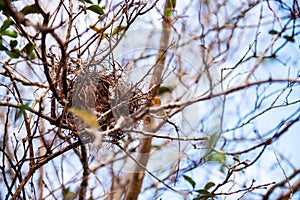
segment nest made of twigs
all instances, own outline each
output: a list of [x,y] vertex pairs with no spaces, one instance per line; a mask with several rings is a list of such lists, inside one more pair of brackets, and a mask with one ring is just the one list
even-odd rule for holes
[[[122,116],[126,117],[133,114],[142,106],[147,102],[147,95],[143,93],[141,89],[139,89],[138,85],[134,85],[129,83],[122,77],[122,73],[108,73],[103,71],[101,72],[91,72],[79,73],[76,78],[76,82],[72,97],[72,107],[89,111],[96,116],[99,126],[99,131],[104,131],[113,129],[118,119]],[[94,139],[92,135],[86,133],[85,129],[89,126],[83,120],[77,117],[74,117],[74,122],[77,130],[76,131],[84,142],[92,142]],[[104,140],[114,142],[119,140],[126,136],[126,132],[122,131],[118,131],[104,137]]]

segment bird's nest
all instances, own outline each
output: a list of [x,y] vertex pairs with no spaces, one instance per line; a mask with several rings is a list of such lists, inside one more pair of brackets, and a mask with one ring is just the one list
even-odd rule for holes
[[[72,103],[71,107],[85,111],[96,117],[99,127],[99,131],[103,131],[112,130],[120,117],[127,117],[134,114],[140,108],[148,102],[148,95],[142,92],[138,85],[131,84],[124,80],[124,73],[120,71],[107,72],[110,70],[104,70],[97,72],[93,71],[79,73],[76,78],[75,87],[72,93]],[[85,119],[73,115],[72,120],[75,125],[75,131],[79,136],[82,142],[86,143],[94,141],[94,135],[87,132],[89,125]],[[115,142],[127,135],[125,131],[120,130],[103,136],[103,140],[108,141]],[[137,125],[135,122],[131,122],[131,126]]]

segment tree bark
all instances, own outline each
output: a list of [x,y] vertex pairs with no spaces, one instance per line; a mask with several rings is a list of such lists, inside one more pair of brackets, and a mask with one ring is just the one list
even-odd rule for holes
[[[166,56],[166,52],[168,48],[171,26],[171,16],[166,14],[169,10],[173,9],[175,5],[172,5],[172,0],[166,0],[165,3],[164,9],[162,26],[163,30],[162,31],[160,41],[160,48],[156,60],[156,64],[154,68],[153,74],[151,79],[150,88],[154,88],[152,95],[152,97],[156,96],[160,84],[162,79],[162,74],[164,67]],[[138,166],[137,165],[130,179],[130,182],[127,188],[127,192],[125,195],[125,200],[135,200],[137,199],[141,189],[143,180],[145,173],[144,169],[147,164],[149,159],[152,141],[152,137],[144,137],[140,140],[139,151],[139,155],[136,161],[144,167]],[[153,132],[157,129],[155,125],[151,119],[152,122],[146,127],[144,127],[145,131]]]

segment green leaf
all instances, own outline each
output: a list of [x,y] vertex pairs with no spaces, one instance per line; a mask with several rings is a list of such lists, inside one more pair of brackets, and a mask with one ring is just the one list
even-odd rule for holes
[[0,11],[3,11],[3,14],[6,16],[10,16],[10,14],[8,8],[8,7],[3,0],[0,0]]
[[10,19],[6,19],[3,23],[3,24],[0,29],[0,31],[1,33],[6,30],[9,26],[14,24],[14,22]]
[[35,54],[33,50],[34,50],[34,43],[33,45],[30,41],[29,44],[28,42],[22,50],[22,52],[24,52],[27,56],[29,60],[34,60],[35,58]]
[[69,112],[74,114],[78,116],[80,118],[87,124],[91,127],[95,129],[98,129],[98,122],[96,116],[91,112],[87,110],[74,108],[69,108],[68,110]]
[[32,52],[28,55],[28,57],[30,60],[34,60],[35,58],[35,54],[36,53]]
[[212,151],[206,156],[208,157],[206,157],[208,161],[215,161],[223,165],[225,165],[226,157],[226,155],[225,154],[213,151]]
[[196,191],[199,195],[195,198],[192,200],[201,200],[214,199],[213,197],[215,196],[209,192],[208,191],[204,189],[199,189],[201,190],[196,190]]
[[204,189],[200,189],[195,191],[196,192],[198,192],[196,193],[207,195],[211,193]]
[[102,3],[101,2],[101,0],[98,0],[98,4]]
[[273,29],[269,31],[269,34],[274,35],[278,34],[279,32]]
[[209,189],[215,186],[215,183],[211,182],[209,182],[205,185],[204,189],[206,190],[210,190]]
[[22,9],[21,10],[20,12],[24,15],[38,13],[40,13],[39,7],[35,4],[31,4],[33,5],[26,6]]
[[76,194],[73,192],[71,192],[69,193],[65,195],[64,194],[63,200],[72,200],[76,199]]
[[164,14],[166,15],[164,16],[170,17],[172,15],[173,11],[173,9],[172,8],[168,8],[166,9]]
[[208,145],[209,149],[210,149],[215,146],[219,138],[219,134],[215,133],[213,134],[212,134],[208,140]]
[[30,42],[26,44],[23,50],[24,50],[24,52],[28,54],[29,53],[33,51],[34,47],[34,45]]
[[3,40],[1,38],[0,40],[0,49],[1,51],[5,50],[9,50],[3,45]]
[[184,175],[183,174],[183,178],[190,183],[193,188],[195,188],[196,183],[195,182],[191,177]]
[[9,57],[14,58],[19,58],[20,56],[20,51],[18,49],[14,49],[10,51],[8,50],[5,51],[5,52]]
[[33,52],[35,45],[30,42],[26,44],[22,51],[26,53],[29,59],[32,60],[36,57],[35,56],[34,50]]
[[70,187],[69,187],[64,190],[64,194],[67,194],[71,192]]
[[286,35],[282,37],[284,38],[288,41],[291,42],[295,42],[295,40],[293,36],[290,36]]
[[112,36],[113,36],[119,33],[127,28],[127,26],[121,25],[122,26],[115,27],[112,32]]
[[166,86],[160,86],[158,93],[158,95],[161,95],[168,92],[172,92],[172,89],[170,87]]
[[76,195],[75,193],[71,192],[69,186],[68,188],[64,190],[63,200],[71,200],[75,199]]
[[175,8],[176,4],[176,0],[169,0],[170,2],[171,7],[174,8]]
[[104,13],[103,8],[99,7],[101,6],[96,5],[92,5],[86,8],[86,9],[96,13],[100,15],[103,15]]
[[25,114],[26,109],[28,109],[30,104],[30,102],[28,102],[24,104],[19,108],[17,108],[15,113],[14,120],[16,121],[24,114]]
[[11,40],[10,42],[10,46],[13,50],[18,44],[18,41],[16,40]]
[[16,31],[12,30],[6,30],[2,32],[2,35],[5,35],[13,38],[17,38],[18,34]]

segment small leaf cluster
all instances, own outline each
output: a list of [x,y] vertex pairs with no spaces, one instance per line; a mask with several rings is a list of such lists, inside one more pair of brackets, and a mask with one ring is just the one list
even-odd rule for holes
[[201,189],[195,190],[196,184],[196,182],[190,176],[184,175],[183,174],[183,178],[192,186],[193,190],[196,194],[193,200],[204,200],[215,199],[215,195],[212,193],[208,191],[215,186],[215,183],[213,182],[209,182]]

